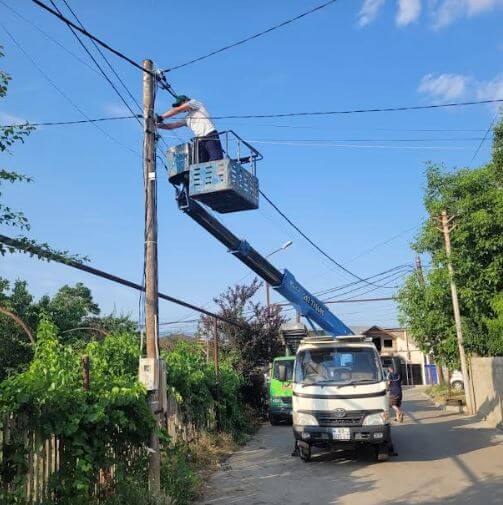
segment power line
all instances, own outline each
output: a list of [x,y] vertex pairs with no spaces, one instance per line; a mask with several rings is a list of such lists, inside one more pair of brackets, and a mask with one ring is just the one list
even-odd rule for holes
[[[91,118],[83,120],[63,121],[45,122],[40,122],[34,123],[28,122],[27,125],[37,127],[42,126],[57,126],[72,125],[92,123],[119,120],[139,118],[143,116],[140,114],[135,114],[135,115],[107,117],[95,118],[93,119]],[[5,128],[20,126],[24,126],[24,124],[18,124],[4,125],[0,125]]]
[[57,45],[62,49],[89,69],[94,72],[98,74],[98,71],[93,67],[86,61],[71,51],[67,48],[60,42],[45,31],[33,22],[25,17],[17,11],[11,6],[6,3],[2,0],[0,0],[0,3],[18,17],[25,22],[29,24],[48,39]]
[[468,167],[470,167],[476,158],[488,136],[497,120],[499,116],[499,112],[496,112],[495,116],[494,117],[486,131],[484,137],[481,139],[479,144],[477,148],[468,165]]
[[168,84],[164,77],[157,72],[144,69],[141,65],[127,56],[123,53],[115,49],[89,32],[85,28],[80,27],[58,12],[42,2],[38,0],[32,0],[35,4],[53,15],[70,26],[112,53],[130,64],[136,68],[151,75],[160,84],[162,88],[169,92],[172,96],[176,97],[176,94],[169,83]]
[[[366,280],[374,279],[378,277],[382,277],[382,279],[378,279],[379,281],[383,280],[385,275],[391,273],[395,273],[400,270],[400,271],[404,271],[411,266],[408,264],[404,264],[402,265],[398,265],[394,267],[368,277],[365,277],[365,281]],[[353,282],[338,286],[322,290],[314,293],[317,296],[321,296],[325,295],[346,289],[350,287],[361,283],[361,281],[353,281]],[[366,287],[365,285],[360,287]]]
[[122,143],[103,129],[93,120],[71,99],[66,94],[62,89],[58,87],[55,83],[41,68],[14,37],[4,25],[0,23],[0,25],[12,41],[51,86],[71,105],[83,116],[86,118],[87,122],[92,124],[102,133],[111,140],[117,144],[131,152],[138,157],[139,153]]
[[167,72],[181,68],[203,60],[227,50],[243,44],[250,41],[283,27],[298,20],[333,4],[338,0],[330,0],[297,16],[296,16],[255,34],[233,43],[227,45],[217,50],[211,52],[178,65],[166,69],[163,71]]
[[97,43],[120,58],[126,61],[143,72],[146,72],[152,75],[154,77],[158,77],[154,72],[150,72],[146,70],[139,64],[119,51],[113,48],[106,43],[96,37],[83,28],[79,27],[67,18],[60,13],[52,9],[48,6],[42,2],[38,0],[32,0],[35,4],[52,14],[70,26]]
[[294,112],[286,113],[280,113],[253,115],[238,115],[214,116],[210,119],[243,119],[266,118],[292,117],[305,116],[340,115],[364,113],[396,112],[416,110],[425,110],[445,108],[460,107],[485,104],[498,103],[503,102],[503,97],[497,99],[460,102],[456,102],[441,104],[434,104],[410,106],[402,106],[382,108],[351,109],[347,110],[329,111]]
[[331,262],[339,268],[348,274],[362,282],[375,286],[379,286],[374,283],[368,281],[351,271],[345,267],[337,261],[331,256],[322,249],[308,236],[288,217],[285,213],[281,211],[277,205],[261,190],[259,190],[264,199],[273,207],[275,211],[287,221],[294,229],[320,253]]
[[[67,23],[68,27],[81,46],[91,59],[94,63],[102,75],[110,85],[123,103],[133,116],[137,115],[132,109],[129,104],[122,95],[113,82],[106,73],[90,51],[73,28]],[[69,6],[65,0],[62,0],[65,4],[70,10],[72,14],[83,29],[84,28],[82,24],[74,12]],[[109,66],[115,72],[108,61],[103,55],[99,49],[96,43],[92,40],[94,45],[98,50]],[[61,12],[53,0],[49,0],[58,13],[61,14]],[[142,125],[140,119],[136,118],[141,127]],[[119,79],[124,86],[125,85],[119,76]],[[133,96],[133,101],[137,102]],[[132,96],[128,89],[127,92]]]
[[[90,266],[54,253],[42,247],[37,247],[30,243],[27,243],[22,240],[10,238],[4,235],[0,235],[0,242],[11,248],[44,258],[50,261],[54,261],[108,280],[140,291],[145,291],[145,287],[136,283]],[[246,326],[224,317],[201,308],[190,303],[166,294],[158,292],[158,296],[162,299],[204,314],[210,317],[215,318],[223,322],[242,329],[248,329]]]

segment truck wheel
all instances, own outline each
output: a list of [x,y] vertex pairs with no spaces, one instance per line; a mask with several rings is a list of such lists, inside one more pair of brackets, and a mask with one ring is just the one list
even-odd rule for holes
[[307,463],[312,460],[311,459],[312,454],[311,447],[304,447],[300,446],[299,449],[300,453],[300,457],[303,462]]
[[280,422],[277,416],[270,414],[269,417],[270,424],[273,426],[276,426],[280,424]]

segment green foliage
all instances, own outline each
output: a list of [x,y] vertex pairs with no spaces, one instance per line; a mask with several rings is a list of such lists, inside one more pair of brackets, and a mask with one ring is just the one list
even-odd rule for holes
[[[53,434],[61,440],[64,448],[59,472],[52,478],[51,488],[62,503],[71,498],[73,503],[85,502],[97,483],[97,471],[116,465],[115,478],[119,480],[133,469],[144,467],[147,458],[146,447],[153,424],[144,389],[137,381],[136,375],[139,350],[137,337],[125,334],[112,335],[99,342],[90,342],[83,351],[90,359],[90,390],[85,392],[82,385],[81,356],[69,345],[64,345],[59,342],[54,324],[43,318],[38,331],[34,358],[27,370],[8,378],[0,384],[0,417],[12,413],[17,421],[13,438],[18,445],[15,454],[22,454],[27,450],[22,433],[29,431],[35,433],[37,440],[43,441]],[[4,461],[4,465],[17,465],[18,461]]]
[[[455,228],[451,231],[452,259],[460,304],[466,350],[483,355],[502,354],[501,334],[497,335],[500,306],[498,301],[503,288],[503,121],[495,127],[492,161],[484,166],[470,170],[465,168],[454,172],[445,172],[441,167],[430,165],[427,171],[427,184],[424,201],[427,212],[433,218],[425,223],[413,246],[417,252],[430,254],[432,267],[425,280],[424,290],[418,283],[415,274],[411,275],[399,295],[401,322],[411,328],[412,334],[424,350],[431,350],[436,359],[451,366],[456,366],[457,354],[454,338],[454,324],[443,237],[437,228],[439,223],[435,218],[445,209],[450,216],[455,216]],[[488,332],[493,336],[487,339]]]
[[220,363],[218,389],[217,386],[214,365],[206,362],[206,356],[203,348],[200,343],[181,340],[175,343],[171,351],[162,353],[167,365],[167,381],[179,403],[187,421],[204,430],[216,422],[215,416],[219,417],[221,428],[238,437],[242,432],[250,429],[247,417],[244,413],[241,392],[243,380],[229,359],[224,357]]
[[[136,329],[136,323],[126,316],[116,316],[112,314],[99,317],[100,309],[94,302],[90,290],[81,283],[71,286],[65,285],[60,288],[53,297],[44,296],[36,302],[28,290],[27,283],[19,280],[15,282],[10,291],[8,282],[0,278],[0,305],[10,310],[21,318],[34,334],[42,317],[47,315],[57,328],[59,341],[63,343],[70,343],[81,348],[89,341],[103,336],[103,331],[107,333],[134,333]],[[0,338],[2,342],[0,349],[0,382],[10,373],[21,370],[27,366],[33,355],[32,346],[23,330],[10,318],[0,314]]]
[[491,304],[495,317],[493,318],[486,318],[485,321],[488,330],[487,339],[488,354],[495,356],[503,356],[503,294],[501,293],[495,296]]
[[[218,323],[218,330],[222,344],[221,348],[224,354],[243,378],[242,391],[245,402],[259,411],[263,406],[263,374],[274,357],[282,354],[284,350],[279,334],[280,326],[285,320],[278,305],[267,307],[251,301],[262,285],[255,277],[251,285],[234,285],[213,300],[219,308],[218,314],[239,324],[241,328],[224,323]],[[212,317],[202,316],[199,325],[199,333],[204,336],[213,335],[214,323]]]
[[193,456],[189,446],[184,443],[179,443],[165,449],[163,453],[161,471],[161,484],[165,493],[170,496],[172,505],[186,505],[196,498],[196,491],[200,484],[200,478],[195,472],[191,464]]

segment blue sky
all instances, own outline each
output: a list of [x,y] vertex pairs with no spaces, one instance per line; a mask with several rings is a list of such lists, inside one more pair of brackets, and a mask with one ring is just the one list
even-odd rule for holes
[[[368,1],[340,0],[330,7],[258,39],[167,75],[176,90],[204,101],[212,115],[255,114],[417,105],[503,97],[503,6],[501,0]],[[258,169],[261,187],[290,217],[337,260],[365,277],[414,260],[409,244],[425,216],[422,201],[425,161],[443,163],[450,168],[468,165],[497,109],[484,105],[458,109],[282,119],[220,120],[219,129],[231,128],[255,143],[265,156]],[[142,131],[134,120],[100,124],[118,143],[93,126],[42,127],[1,164],[33,176],[34,184],[5,187],[4,198],[14,207],[22,208],[32,223],[32,237],[90,257],[94,266],[136,281],[141,280],[143,245],[143,193],[141,159],[141,152]],[[88,29],[139,62],[148,56],[161,68],[173,66],[261,30],[321,3],[313,1],[204,2],[111,0],[106,2],[75,0],[69,2]],[[246,269],[175,206],[173,191],[161,169],[159,185],[159,236],[160,290],[203,306],[228,285],[248,274]],[[48,77],[89,117],[128,113],[105,80],[0,4],[1,21]],[[265,254],[293,239],[293,246],[274,256],[275,265],[291,270],[302,284],[315,291],[350,282],[351,278],[327,262],[263,201],[258,211],[223,216],[222,221]],[[1,102],[0,121],[4,124],[17,120],[44,121],[77,120],[83,117],[39,72],[0,27],[0,40],[6,54],[0,65],[13,76],[8,97]],[[26,279],[36,296],[53,292],[64,283],[85,282],[104,311],[115,310],[137,316],[138,293],[58,265],[42,263],[19,254],[1,258],[0,275],[9,279]],[[87,59],[66,26],[28,1],[3,0],[83,60]],[[335,311],[347,324],[396,325],[396,312],[393,302],[337,305]],[[141,72],[110,55],[111,61],[134,95],[141,99]],[[191,316],[187,310],[161,301],[161,321]],[[167,109],[172,100],[166,93],[158,92],[157,112]],[[490,141],[483,146],[474,164],[483,163],[489,156]],[[394,291],[381,289],[364,296],[386,296]],[[179,142],[167,136],[168,144]]]

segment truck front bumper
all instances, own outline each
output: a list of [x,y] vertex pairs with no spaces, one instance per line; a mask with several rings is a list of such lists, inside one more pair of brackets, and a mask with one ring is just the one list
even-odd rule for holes
[[[338,427],[302,426],[294,425],[293,428],[295,439],[313,446],[318,446],[323,447],[336,445],[343,447],[348,445],[369,444],[388,444],[391,440],[391,435],[390,424],[384,425]],[[341,439],[339,428],[344,428],[345,434],[349,430],[349,435],[347,439]]]

